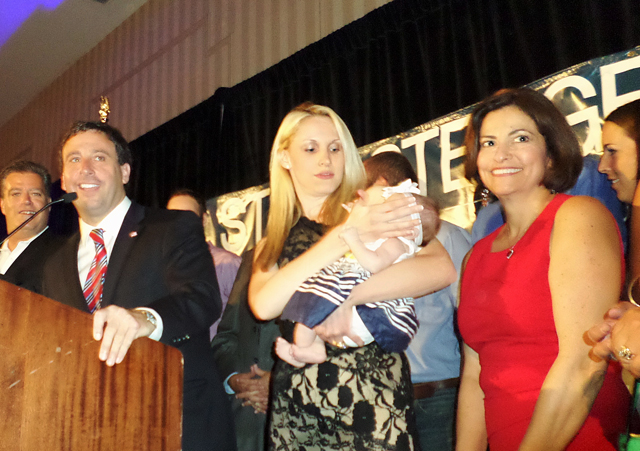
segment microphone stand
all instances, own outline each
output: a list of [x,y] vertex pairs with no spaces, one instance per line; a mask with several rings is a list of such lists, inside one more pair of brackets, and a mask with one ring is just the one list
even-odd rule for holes
[[9,239],[16,233],[19,231],[35,218],[37,215],[51,206],[62,202],[67,203],[73,202],[77,198],[77,194],[74,192],[64,194],[59,199],[50,202],[35,213],[21,224],[8,235],[5,239],[0,242],[0,247]]

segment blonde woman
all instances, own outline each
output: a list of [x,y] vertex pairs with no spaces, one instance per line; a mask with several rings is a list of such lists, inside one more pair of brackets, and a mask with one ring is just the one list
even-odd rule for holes
[[[326,362],[297,368],[280,361],[276,363],[272,375],[272,402],[270,406],[270,445],[272,449],[416,449],[409,366],[404,355],[383,351],[375,342],[363,347],[342,349],[345,336],[362,345],[362,340],[350,332],[352,309],[359,304],[419,295],[442,288],[454,281],[455,271],[446,251],[434,240],[415,257],[391,266],[354,288],[350,297],[314,330],[328,345]],[[330,108],[304,103],[285,117],[278,131],[271,153],[271,201],[266,237],[258,244],[249,291],[249,303],[257,317],[264,320],[278,317],[294,292],[307,278],[349,250],[339,235],[344,223],[356,229],[364,242],[384,237],[411,236],[418,221],[410,218],[421,209],[411,197],[373,206],[356,203],[349,217],[341,205],[354,199],[357,191],[365,183],[365,172],[352,138],[345,124]],[[285,339],[292,340],[293,323],[284,322],[282,328]]]

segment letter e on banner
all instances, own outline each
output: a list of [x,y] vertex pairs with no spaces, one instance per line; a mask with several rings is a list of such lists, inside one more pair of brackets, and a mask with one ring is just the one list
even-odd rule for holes
[[602,95],[603,117],[605,117],[614,110],[620,106],[640,98],[640,90],[636,90],[625,94],[617,95],[617,87],[616,78],[617,74],[623,73],[631,70],[640,68],[640,56],[627,59],[606,65],[600,67],[602,90]]

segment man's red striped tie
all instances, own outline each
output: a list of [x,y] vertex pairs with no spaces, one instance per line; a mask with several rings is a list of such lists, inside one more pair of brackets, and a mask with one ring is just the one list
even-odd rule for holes
[[107,267],[107,254],[103,238],[104,229],[94,229],[90,232],[90,236],[93,240],[95,244],[96,254],[92,262],[83,290],[89,311],[92,313],[100,306],[102,299],[103,285]]

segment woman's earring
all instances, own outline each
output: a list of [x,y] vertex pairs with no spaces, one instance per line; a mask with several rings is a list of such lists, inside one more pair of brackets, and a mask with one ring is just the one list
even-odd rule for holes
[[481,203],[482,207],[486,207],[487,206],[489,202],[489,198],[490,192],[487,188],[483,188],[481,192]]

